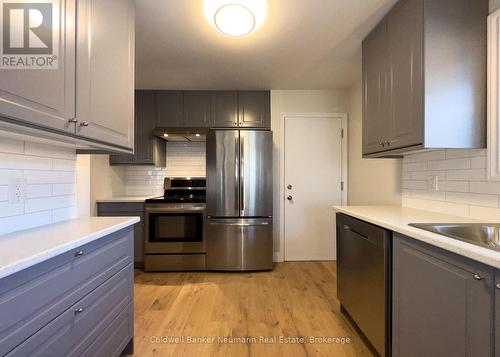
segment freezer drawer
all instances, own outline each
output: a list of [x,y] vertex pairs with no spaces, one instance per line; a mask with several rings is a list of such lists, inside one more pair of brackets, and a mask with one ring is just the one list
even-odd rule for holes
[[272,224],[272,218],[259,219],[255,218],[253,219],[209,219],[207,222],[206,232],[207,244],[207,270],[234,271],[273,270],[273,247]]

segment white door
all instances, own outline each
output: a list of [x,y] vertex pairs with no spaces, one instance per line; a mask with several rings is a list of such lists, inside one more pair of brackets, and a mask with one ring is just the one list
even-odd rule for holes
[[334,228],[332,206],[342,204],[342,191],[341,187],[342,175],[342,119],[327,117],[297,117],[291,116],[285,118],[285,195],[284,199],[285,213],[284,249],[286,261],[308,260],[335,260],[335,232]]

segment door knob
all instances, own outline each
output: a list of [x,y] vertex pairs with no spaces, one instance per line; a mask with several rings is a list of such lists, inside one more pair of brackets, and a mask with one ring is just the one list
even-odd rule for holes
[[287,189],[291,190],[293,188],[292,185],[287,185]]
[[287,195],[287,200],[290,201],[294,200],[293,199],[293,198],[290,194],[288,197]]

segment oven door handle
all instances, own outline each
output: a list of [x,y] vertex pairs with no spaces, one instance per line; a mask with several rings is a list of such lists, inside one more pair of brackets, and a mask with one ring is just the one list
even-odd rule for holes
[[205,210],[205,207],[191,208],[175,208],[155,207],[146,207],[146,211],[149,213],[170,213],[168,212],[177,213],[197,213],[201,212]]
[[265,226],[270,224],[268,222],[252,223],[234,223],[214,222],[210,222],[210,225],[219,226],[237,226],[241,227],[256,226]]

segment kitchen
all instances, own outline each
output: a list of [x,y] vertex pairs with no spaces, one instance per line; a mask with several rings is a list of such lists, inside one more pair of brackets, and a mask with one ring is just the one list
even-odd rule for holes
[[46,0],[34,2],[1,0],[2,37],[0,75],[0,356],[230,355],[367,356],[494,356],[500,355],[500,176],[499,93],[500,2],[496,0],[387,0],[354,2],[315,0],[199,0],[195,1],[109,0]]

